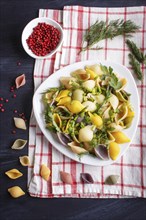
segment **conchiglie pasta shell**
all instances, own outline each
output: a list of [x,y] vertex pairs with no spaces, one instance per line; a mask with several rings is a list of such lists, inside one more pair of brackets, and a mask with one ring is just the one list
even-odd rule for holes
[[93,138],[93,129],[92,131],[93,126],[88,125],[84,127],[79,130],[79,141],[82,142],[90,142]]
[[119,123],[120,122],[127,117],[128,112],[128,108],[127,105],[123,105],[123,104],[118,107],[119,113],[116,115],[115,120],[116,118],[116,123]]
[[78,154],[87,153],[88,151],[83,148],[79,147],[76,142],[70,142],[72,143],[68,143],[68,147],[69,145],[71,149],[74,153]]
[[116,160],[120,153],[120,146],[115,142],[111,142],[109,145],[109,155],[112,160]]
[[96,104],[94,102],[90,101],[86,101],[81,104],[85,107],[86,107],[86,111],[94,112],[96,109]]
[[116,108],[117,108],[119,104],[119,99],[118,101],[117,95],[116,97],[113,93],[109,99],[109,101],[113,109],[116,110]]
[[67,184],[71,184],[70,185],[73,183],[71,174],[70,174],[66,172],[60,171],[60,177],[62,181],[63,182]]
[[125,127],[126,126],[121,126],[115,123],[111,123],[109,126],[109,132],[111,127],[113,129],[112,132],[112,133],[115,132],[123,130]]
[[11,179],[16,179],[24,175],[18,170],[16,169],[10,169],[12,170],[8,170],[8,171],[4,173]]
[[71,82],[71,81],[75,81],[75,78],[71,77],[60,77],[60,81],[62,85],[64,85],[66,89],[70,89],[72,87]]
[[85,67],[91,70],[97,74],[98,75],[103,75],[103,71],[101,69],[100,65],[97,64],[93,65],[89,65],[88,67],[88,65]]
[[121,144],[125,143],[130,142],[130,139],[122,132],[119,131],[117,132],[112,133],[113,137],[115,138],[115,142],[119,144]]
[[20,150],[24,148],[27,143],[27,140],[20,139],[16,139],[11,148],[16,150]]
[[82,109],[83,111],[84,106],[77,100],[73,100],[71,103],[67,103],[66,106],[71,113],[76,114],[80,112]]
[[93,70],[86,68],[86,73],[90,75],[90,79],[94,79],[97,75]]
[[26,194],[25,193],[19,186],[14,186],[10,188],[9,187],[8,191],[13,198],[17,198],[22,196]]
[[88,80],[90,78],[90,74],[88,73],[83,69],[79,69],[71,73],[72,76],[77,78],[81,80]]
[[17,89],[23,86],[23,84],[24,86],[26,82],[25,78],[25,74],[21,74],[23,75],[18,76],[15,80],[16,87]]
[[55,99],[58,103],[60,99],[66,97],[67,97],[70,92],[69,90],[61,90]]
[[26,126],[25,121],[21,118],[14,117],[14,122],[16,127],[20,129],[26,130]]
[[79,100],[77,101],[82,102],[83,100],[83,94],[84,94],[83,90],[79,89],[76,89],[73,93],[72,99],[75,100]]
[[93,91],[92,90],[95,86],[95,81],[93,80],[88,80],[84,82],[83,81],[82,86],[89,91]]
[[51,171],[50,170],[46,165],[42,164],[40,168],[40,175],[44,180],[48,181],[50,176]]
[[30,164],[30,160],[28,156],[23,156],[19,157],[19,160],[22,166],[29,166]]
[[59,115],[60,114],[54,113],[53,115],[53,119],[57,126],[60,128],[62,127],[62,121]]

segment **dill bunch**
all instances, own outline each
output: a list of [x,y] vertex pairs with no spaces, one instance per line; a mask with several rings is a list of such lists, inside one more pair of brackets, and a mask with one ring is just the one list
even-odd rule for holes
[[[86,46],[84,47],[82,47],[81,51],[84,51],[88,49],[92,48],[93,45],[104,39],[108,39],[106,38],[112,39],[117,36],[121,35],[125,35],[126,37],[130,37],[131,35],[131,33],[135,33],[140,27],[130,20],[125,21],[122,19],[118,19],[116,20],[111,20],[107,25],[107,22],[105,21],[98,21],[98,20],[92,25],[90,27],[86,32],[83,39],[83,46],[86,41]],[[99,49],[98,46],[97,48]]]
[[134,72],[139,80],[142,80],[143,78],[143,74],[141,70],[140,64],[131,53],[127,56],[129,56],[129,61],[130,59],[129,63],[132,67],[134,71]]
[[130,50],[133,55],[137,60],[138,61],[141,63],[142,63],[146,64],[146,55],[144,55],[144,54],[137,46],[134,42],[129,40],[128,38],[126,41],[126,43],[128,46]]

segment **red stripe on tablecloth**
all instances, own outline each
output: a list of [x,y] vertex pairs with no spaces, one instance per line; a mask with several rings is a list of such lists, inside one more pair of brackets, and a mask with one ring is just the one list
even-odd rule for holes
[[34,144],[29,144],[29,148],[35,148],[36,145]]
[[[140,139],[141,149],[140,147],[141,153],[141,179],[142,195],[141,194],[142,198],[144,196],[143,187],[144,189],[144,184],[143,169],[143,140],[142,135],[143,129],[142,125],[143,127],[143,118],[142,109],[141,107],[140,113],[141,117],[140,115],[140,126],[141,124],[140,129]],[[142,47],[144,47],[144,36],[145,20],[146,20],[145,16],[146,12],[144,7],[143,16],[143,27],[142,42]],[[141,97],[140,101],[143,106],[143,99],[144,91],[142,86],[141,88]],[[142,70],[144,67],[144,65],[142,65]],[[143,85],[143,82],[142,83]]]
[[[75,12],[84,13],[82,12],[87,13],[88,13],[88,7],[83,7],[79,10],[74,8],[69,8],[65,7],[64,10],[64,11],[68,10],[66,11],[71,11],[71,10]],[[124,15],[124,12],[116,12],[112,11],[110,12],[109,10],[109,14],[110,14],[114,15],[112,14],[117,15]],[[143,11],[138,11],[134,12],[130,11],[126,13],[130,14],[128,15],[133,14],[143,14]],[[96,15],[101,14],[105,14],[105,12],[101,11],[93,11],[92,9],[92,14],[98,14]],[[102,8],[101,9],[102,11]]]
[[[123,191],[125,184],[124,186],[123,179],[123,171],[124,173],[123,164],[123,157],[121,157],[121,193],[123,196]],[[125,36],[123,36],[123,57],[122,64],[125,65]],[[124,21],[126,21],[126,15],[127,11],[125,6],[124,11]]]

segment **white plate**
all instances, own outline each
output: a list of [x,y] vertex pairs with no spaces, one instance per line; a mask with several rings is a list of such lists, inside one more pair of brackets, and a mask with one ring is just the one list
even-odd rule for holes
[[123,144],[119,145],[121,146],[121,152],[117,159],[118,160],[127,150],[134,137],[138,123],[139,117],[140,108],[139,107],[139,98],[137,88],[134,80],[133,77],[130,72],[126,67],[119,64],[107,61],[85,61],[76,63],[73,64],[65,67],[59,70],[47,78],[39,87],[36,91],[33,98],[33,103],[34,113],[38,124],[41,130],[49,142],[59,151],[63,154],[72,159],[79,162],[90,165],[98,166],[102,166],[109,165],[115,162],[116,161],[111,160],[105,161],[89,155],[85,155],[79,159],[78,155],[77,155],[72,152],[66,147],[61,144],[58,140],[57,136],[53,133],[49,131],[45,128],[44,111],[44,107],[42,101],[42,93],[46,91],[48,88],[52,87],[56,87],[60,85],[59,80],[61,76],[70,76],[70,73],[75,70],[80,68],[84,68],[87,65],[91,65],[99,63],[100,64],[101,63],[102,65],[111,66],[116,73],[117,73],[119,77],[123,77],[127,79],[128,82],[125,89],[127,92],[131,94],[130,102],[131,102],[135,112],[135,116],[133,120],[132,124],[130,128],[124,130],[125,134],[131,139],[130,143]]

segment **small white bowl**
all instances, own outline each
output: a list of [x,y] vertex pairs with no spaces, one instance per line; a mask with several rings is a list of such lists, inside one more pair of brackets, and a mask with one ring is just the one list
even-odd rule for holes
[[[36,18],[29,22],[25,27],[22,33],[22,35],[21,39],[24,50],[28,53],[27,54],[36,59],[45,59],[51,56],[55,53],[56,53],[59,48],[61,45],[63,41],[63,32],[62,28],[57,22],[52,19],[44,17],[40,17],[42,18]],[[33,31],[33,28],[37,26],[38,24],[39,23],[45,23],[53,26],[59,30],[61,34],[60,40],[56,48],[53,50],[48,54],[44,56],[38,56],[34,54],[31,50],[31,48],[30,50],[26,41]]]

